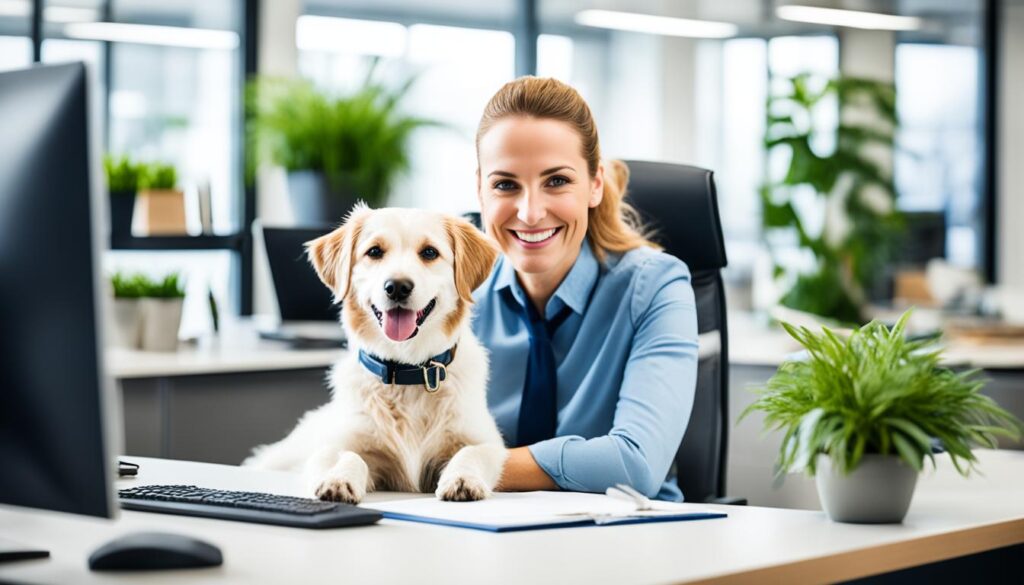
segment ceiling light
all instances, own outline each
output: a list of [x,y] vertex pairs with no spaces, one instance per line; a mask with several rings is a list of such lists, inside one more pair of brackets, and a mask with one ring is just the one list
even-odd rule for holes
[[651,34],[696,38],[725,38],[735,36],[738,30],[737,26],[731,23],[697,20],[624,12],[601,10],[585,10],[576,14],[575,23],[585,26]]
[[779,18],[785,20],[817,24],[864,29],[902,31],[916,30],[921,28],[922,20],[917,17],[903,16],[848,10],[796,5],[788,5],[777,7],[776,13]]
[[309,15],[302,15],[296,21],[296,42],[299,50],[314,51],[335,52],[388,57],[400,57],[405,54],[406,40],[406,27],[398,23],[390,22],[350,19]]
[[76,39],[145,44],[203,49],[235,49],[239,43],[239,35],[232,31],[119,23],[94,22],[67,24],[64,28],[64,32],[67,37]]

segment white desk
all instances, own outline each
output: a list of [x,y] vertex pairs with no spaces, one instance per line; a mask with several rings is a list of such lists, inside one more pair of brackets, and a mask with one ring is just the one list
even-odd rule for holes
[[[242,324],[222,333],[215,339],[207,339],[195,344],[181,344],[176,352],[155,352],[117,348],[109,348],[106,353],[107,364],[110,375],[119,380],[143,378],[165,378],[196,375],[240,373],[318,368],[327,368],[346,354],[345,349],[292,349],[282,342],[261,340],[253,324]],[[717,333],[700,335],[699,358],[719,352],[720,342]]]
[[156,352],[111,348],[106,353],[109,374],[117,379],[160,378],[195,375],[290,370],[327,367],[339,359],[345,350],[339,349],[293,349],[283,342],[260,340],[255,318],[226,322],[221,332],[214,338],[201,339],[197,344],[182,343],[176,352]]
[[[777,366],[803,348],[782,329],[778,327],[771,328],[762,324],[749,312],[733,311],[728,314],[729,332],[729,356],[731,365],[748,366]],[[943,363],[949,366],[957,366],[995,370],[1024,370],[1024,343],[1009,341],[997,344],[980,344],[961,339],[952,338],[944,342]]]
[[[822,512],[748,507],[720,507],[729,518],[689,522],[562,529],[502,534],[387,520],[375,526],[321,531],[295,529],[126,511],[114,522],[0,507],[0,536],[51,549],[51,558],[0,565],[0,581],[63,583],[207,582],[213,580],[231,583],[468,583],[675,583],[704,581],[801,583],[850,579],[1024,543],[1024,452],[979,452],[985,477],[958,478],[945,458],[937,472],[927,472],[919,482],[910,513],[902,525],[848,525],[829,522]],[[87,572],[87,555],[108,539],[133,530],[170,530],[206,539],[221,547],[226,562],[220,568],[161,573],[120,575]],[[142,467],[138,479],[118,482],[120,486],[150,483],[193,483],[214,487],[297,494],[298,480],[294,475],[195,463],[139,458]],[[375,494],[369,498],[389,498],[395,494]]]

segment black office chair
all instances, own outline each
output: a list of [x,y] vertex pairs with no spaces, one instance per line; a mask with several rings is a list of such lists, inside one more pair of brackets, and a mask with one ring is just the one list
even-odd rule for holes
[[701,168],[675,164],[638,161],[625,161],[630,170],[627,199],[637,210],[647,225],[656,230],[653,239],[669,253],[683,260],[690,269],[696,302],[699,334],[718,332],[720,350],[699,360],[695,400],[686,432],[675,459],[677,481],[687,501],[744,504],[744,498],[725,498],[729,419],[728,396],[728,341],[724,287],[720,272],[727,262],[712,172]]

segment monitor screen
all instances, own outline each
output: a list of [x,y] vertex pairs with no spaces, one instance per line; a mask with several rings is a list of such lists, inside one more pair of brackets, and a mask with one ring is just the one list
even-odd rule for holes
[[0,73],[0,276],[0,503],[96,516],[111,516],[113,458],[109,456],[103,423],[109,386],[104,386],[98,331],[98,274],[99,240],[94,230],[93,162],[90,158],[86,70],[83,64],[67,64]]
[[332,228],[279,228],[263,227],[262,233],[282,321],[338,321],[340,307],[334,304],[332,293],[321,280],[308,260],[304,244],[330,232]]

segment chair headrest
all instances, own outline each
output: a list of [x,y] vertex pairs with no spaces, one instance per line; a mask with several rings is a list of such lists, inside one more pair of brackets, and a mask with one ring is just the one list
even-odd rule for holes
[[672,254],[687,263],[691,271],[724,268],[727,264],[724,241],[719,217],[716,192],[712,172],[698,167],[667,163],[640,161],[624,161],[630,169],[630,178],[627,190],[627,199],[637,210],[647,225],[655,230],[654,240]]

